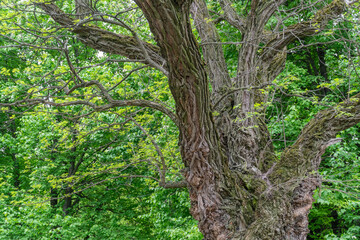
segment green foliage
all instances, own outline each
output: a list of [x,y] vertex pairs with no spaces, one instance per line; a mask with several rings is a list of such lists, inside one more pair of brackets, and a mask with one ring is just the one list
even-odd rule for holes
[[324,182],[322,188],[315,195],[316,202],[310,216],[312,234],[310,235],[311,239],[357,239],[360,235],[359,227],[360,221],[360,203],[358,199],[360,192],[359,184],[360,174],[359,168],[360,162],[360,143],[359,136],[360,124],[343,132],[337,136],[343,138],[343,142],[329,147],[322,163],[321,173],[323,176]]
[[[177,145],[178,132],[174,123],[158,112],[141,108],[120,108],[99,113],[79,106],[56,108],[45,105],[31,110],[2,108],[0,119],[3,124],[0,130],[0,149],[2,156],[0,160],[0,206],[0,239],[203,239],[197,228],[197,222],[190,216],[188,194],[186,190],[163,190],[158,188],[159,171],[164,163],[167,167],[166,181],[174,181],[182,179],[178,173],[182,166]],[[85,47],[70,35],[65,39],[63,30],[52,32],[52,36],[58,34],[58,41],[62,43],[69,42],[68,53],[75,67],[84,67],[80,74],[81,78],[88,81],[96,79],[106,87],[110,87],[117,83],[122,82],[111,92],[113,99],[122,100],[132,98],[161,101],[169,106],[174,106],[165,77],[136,63],[115,62],[111,64],[104,64],[98,67],[86,68],[87,64],[100,64],[110,56]],[[55,50],[31,49],[33,51],[0,49],[0,77],[2,98],[10,100],[24,98],[23,93],[38,97],[46,96],[47,85],[54,80],[70,81],[72,74],[64,56]],[[88,99],[93,103],[102,104],[102,100],[92,96],[98,92],[95,88],[90,87],[85,90],[75,90],[70,97],[60,93],[54,101],[59,102]],[[40,27],[27,24],[35,20],[31,14],[24,13],[17,18],[10,18],[6,26],[2,25],[1,30],[9,29],[11,24],[20,22],[31,28]],[[52,24],[48,18],[39,19],[42,29],[48,29]],[[164,161],[162,162],[149,136],[161,148]],[[66,198],[71,198],[71,206],[64,211]],[[52,38],[44,45],[56,47]],[[48,72],[52,73],[49,81],[42,76]],[[64,9],[70,9],[69,3],[62,1]],[[30,35],[23,40],[31,42],[34,38]],[[127,75],[139,67],[138,74]],[[130,21],[137,21],[136,15],[131,15]],[[0,38],[0,45],[5,44],[6,39]],[[50,30],[40,33],[45,36],[49,35]],[[144,130],[139,129],[135,122],[140,123]],[[103,1],[98,7],[108,7]],[[146,28],[142,37],[148,38]],[[111,56],[113,60],[120,60],[123,58]],[[121,81],[126,76],[128,81]],[[69,88],[75,86],[70,82]],[[70,187],[71,193],[66,192]]]
[[[160,112],[139,107],[125,107],[97,112],[86,106],[75,105],[59,108],[46,105],[29,108],[4,107],[0,111],[0,239],[157,239],[172,240],[187,239],[192,240],[203,239],[197,228],[197,223],[189,213],[190,202],[187,190],[158,188],[161,170],[166,170],[165,181],[177,181],[183,179],[179,172],[183,166],[178,148],[178,131],[174,123]],[[175,107],[165,76],[138,63],[125,62],[123,57],[109,55],[85,46],[65,29],[55,27],[52,19],[44,14],[34,16],[33,5],[23,1],[19,5],[15,1],[5,0],[0,3],[0,46],[13,44],[11,38],[28,44],[18,48],[0,48],[0,99],[5,102],[37,97],[58,103],[81,100],[100,105],[107,104],[96,86],[76,89],[69,95],[58,90],[53,99],[48,99],[49,90],[62,88],[65,81],[70,90],[76,83],[68,59],[78,71],[78,77],[86,81],[96,80],[109,89],[115,86],[109,93],[114,100],[139,99],[155,101],[171,108]],[[359,89],[359,69],[360,57],[355,54],[355,47],[349,43],[359,41],[359,35],[345,29],[353,29],[353,18],[350,14],[345,22],[329,24],[323,35],[304,39],[291,45],[285,69],[271,86],[266,90],[274,100],[267,109],[267,121],[277,152],[292,144],[306,123],[320,110],[352,95]],[[310,239],[360,239],[359,167],[360,163],[359,125],[340,134],[343,143],[332,146],[325,154],[320,173],[325,181],[315,196],[316,201],[310,215]],[[133,1],[123,1],[121,5],[116,1],[105,0],[97,2],[97,10],[113,14],[133,7],[122,15],[125,23],[136,27],[140,38],[153,43],[154,39]],[[227,43],[237,39],[237,44],[222,44],[231,77],[237,77],[238,49],[241,44],[242,35],[228,23],[222,22],[217,24],[221,40]],[[299,14],[288,17],[282,24],[287,26],[312,17],[315,13],[310,9],[306,9]],[[238,12],[246,14],[250,8],[249,1],[233,1],[233,6]],[[298,6],[300,1],[287,1],[276,14],[285,15],[287,10]],[[216,20],[221,9],[217,1],[208,1],[212,16]],[[73,1],[56,1],[66,13],[73,13]],[[266,29],[271,32],[278,24],[279,15],[269,20]],[[132,34],[122,26],[110,25],[113,31],[120,34]],[[109,24],[90,22],[104,29],[110,28]],[[343,38],[351,40],[344,44],[334,40]],[[70,198],[72,204],[65,210],[65,201]],[[25,27],[36,34],[23,31],[18,26]],[[319,69],[326,64],[326,73]],[[324,47],[320,42],[332,42]],[[157,151],[156,145],[160,147],[161,154]],[[309,45],[305,49],[298,46]]]
[[150,212],[138,217],[154,224],[154,228],[152,232],[154,239],[173,240],[181,239],[198,240],[202,239],[202,235],[198,230],[197,223],[189,213],[190,204],[189,202],[187,190],[168,190],[155,187],[154,192],[147,202],[150,207]]

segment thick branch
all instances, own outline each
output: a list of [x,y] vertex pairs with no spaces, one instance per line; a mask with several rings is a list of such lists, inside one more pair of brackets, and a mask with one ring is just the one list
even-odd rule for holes
[[164,188],[185,188],[189,185],[184,181],[179,181],[181,182],[167,182],[163,184],[160,182],[159,181],[159,186],[163,187]]
[[277,171],[283,172],[284,181],[296,177],[303,177],[307,174],[318,169],[321,160],[321,156],[324,152],[326,148],[332,144],[336,143],[339,139],[335,139],[337,133],[353,126],[360,122],[360,94],[359,94],[333,108],[319,112],[303,129],[301,134],[295,143],[284,151],[282,155],[280,164],[277,165]]
[[346,4],[343,0],[334,0],[333,2],[315,14],[314,18],[309,21],[303,22],[289,26],[288,28],[280,33],[274,34],[271,39],[264,48],[264,51],[261,58],[265,61],[271,58],[279,52],[290,43],[300,38],[317,34],[323,30],[329,21],[337,17],[344,12]]
[[220,0],[219,3],[224,12],[224,14],[223,16],[226,21],[234,27],[241,31],[242,32],[244,32],[245,28],[245,24],[243,19],[239,16],[235,10],[231,5],[231,2],[228,0]]
[[[210,17],[206,4],[205,0],[195,0],[192,5],[191,8],[192,15],[194,19],[196,28],[201,38],[202,42],[203,53],[213,90],[213,93],[217,94],[221,93],[221,90],[231,87],[231,81],[230,77],[228,73],[223,51],[222,46],[215,43],[221,42],[220,37],[213,23],[208,21]],[[205,44],[210,42],[216,44]]]
[[259,2],[261,2],[256,12],[259,17],[259,20],[260,26],[265,26],[265,25],[277,9],[278,11],[279,6],[283,4],[287,0],[264,0]]
[[[83,22],[76,23],[75,19],[64,13],[59,7],[54,4],[47,4],[41,3],[37,5],[55,20],[55,22],[77,34],[80,40],[86,45],[95,49],[112,54],[116,54],[124,56],[132,60],[138,60],[158,69],[164,71],[164,69],[159,69],[159,66],[163,67],[165,64],[165,60],[161,57],[159,48],[155,45],[136,39],[136,37],[118,34],[90,25],[80,24]],[[167,74],[166,69],[164,74]]]

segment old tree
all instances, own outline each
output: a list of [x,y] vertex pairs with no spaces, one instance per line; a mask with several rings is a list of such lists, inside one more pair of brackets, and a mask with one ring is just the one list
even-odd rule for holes
[[[30,111],[36,105],[59,111],[70,106],[82,106],[80,118],[99,112],[132,107],[150,108],[161,112],[175,123],[179,131],[179,147],[184,167],[181,172],[184,181],[176,182],[168,180],[162,152],[152,139],[161,160],[159,166],[159,185],[166,188],[188,187],[190,195],[192,216],[196,219],[200,230],[206,239],[306,239],[308,232],[308,214],[313,202],[313,191],[321,184],[317,174],[322,155],[327,147],[339,141],[336,137],[338,132],[351,127],[360,122],[360,96],[355,89],[348,89],[347,96],[320,111],[307,123],[294,143],[283,150],[280,154],[276,154],[267,125],[266,112],[271,101],[269,90],[277,76],[283,71],[288,53],[288,45],[296,43],[298,48],[304,47],[303,39],[311,39],[342,22],[358,5],[358,1],[346,2],[342,0],[324,1],[302,1],[266,0],[244,1],[166,0],[98,1],[79,0],[75,2],[59,1],[24,1],[20,3],[2,2],[6,15],[3,19],[1,37],[7,43],[1,47],[19,48],[23,51],[47,51],[57,57],[53,69],[62,67],[63,71],[41,70],[41,61],[35,62],[36,82],[27,82],[16,97],[3,97],[1,105],[4,110]],[[127,76],[145,68],[152,74],[156,71],[159,77],[166,78],[174,101],[175,110],[157,100],[146,98],[133,98],[118,90],[126,78],[108,81],[94,75],[90,78],[84,72],[90,68],[110,64],[124,68],[126,62],[139,64]],[[106,61],[91,65],[89,59],[85,59],[87,66],[80,64],[76,56],[83,48],[97,50],[110,57]],[[136,110],[126,118],[145,132],[140,123],[133,120]],[[353,51],[360,51],[353,42]],[[229,62],[229,55],[237,59]],[[333,38],[339,42],[347,39]],[[71,48],[76,42],[78,47]],[[237,46],[229,48],[232,43]]]

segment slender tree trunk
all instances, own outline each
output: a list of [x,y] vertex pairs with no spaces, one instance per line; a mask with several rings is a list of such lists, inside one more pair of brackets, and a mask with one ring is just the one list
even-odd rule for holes
[[307,58],[307,62],[308,64],[310,63],[312,71],[315,76],[318,76],[319,74],[319,72],[314,60],[310,50],[308,50],[306,54]]
[[21,172],[19,160],[16,158],[15,154],[11,153],[11,155],[13,162],[13,183],[15,188],[19,188],[20,186],[20,170]]
[[326,53],[326,49],[323,47],[319,46],[317,49],[317,52],[319,60],[319,68],[321,76],[324,77],[325,81],[328,82],[328,79],[327,70],[325,57]]
[[[77,150],[76,143],[78,139],[79,133],[76,127],[77,122],[73,120],[73,127],[70,128],[72,133],[72,140],[75,146],[70,149],[72,150],[68,153],[68,157],[70,158],[68,173],[67,177],[69,177],[74,176],[83,162],[85,157],[86,147],[82,153],[77,155]],[[74,190],[72,183],[70,183],[65,185],[64,197],[63,210],[64,215],[69,215],[70,213],[71,208],[76,205],[79,201],[79,198],[74,200],[73,198]],[[54,194],[58,194],[56,190],[55,189]],[[58,202],[54,202],[55,205]],[[53,192],[53,188],[52,190],[51,195]]]
[[[319,68],[321,76],[324,78],[325,82],[328,82],[328,78],[326,62],[325,57],[326,53],[326,49],[324,47],[320,46],[317,49],[317,51],[319,59]],[[323,91],[324,97],[329,91],[329,89],[325,87],[324,86]]]
[[50,191],[50,204],[52,208],[56,208],[58,203],[58,193],[57,189],[51,188]]
[[66,187],[65,190],[65,194],[63,206],[63,213],[65,216],[70,214],[70,210],[72,206],[72,197],[73,189],[70,187]]

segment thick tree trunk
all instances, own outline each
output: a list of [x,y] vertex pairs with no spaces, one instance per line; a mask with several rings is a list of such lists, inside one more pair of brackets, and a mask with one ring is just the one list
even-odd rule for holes
[[[167,60],[170,66],[169,77],[169,84],[176,103],[176,109],[180,124],[180,140],[181,152],[185,166],[184,176],[188,183],[192,207],[191,212],[195,219],[199,220],[199,228],[209,240],[214,236],[219,239],[226,239],[227,231],[225,224],[228,218],[227,213],[221,206],[222,201],[220,191],[224,188],[218,185],[226,182],[225,175],[229,175],[226,159],[223,155],[210,111],[209,90],[206,73],[197,44],[193,36],[189,19],[189,11],[190,1],[182,1],[161,3],[157,1],[136,1],[148,19],[152,30],[162,50],[162,54]],[[151,17],[155,15],[160,16],[156,21]]]
[[[316,121],[312,123],[316,131],[310,130],[303,137],[310,139],[318,133],[323,134],[316,143],[316,149],[310,146],[316,142],[300,140],[285,151],[281,159],[276,159],[264,118],[263,109],[255,109],[254,104],[266,101],[266,95],[251,87],[269,83],[280,73],[286,57],[285,50],[286,44],[294,37],[290,34],[288,39],[269,43],[269,50],[278,49],[277,52],[265,52],[258,58],[258,53],[260,40],[259,36],[267,20],[275,10],[277,5],[272,2],[259,3],[254,0],[245,27],[247,31],[243,36],[243,45],[239,55],[239,68],[235,86],[244,90],[230,97],[234,104],[219,104],[214,107],[219,113],[218,117],[212,116],[210,101],[216,104],[221,95],[229,91],[230,81],[226,71],[226,67],[221,48],[209,45],[204,47],[204,58],[210,68],[205,69],[199,50],[191,29],[189,18],[190,1],[175,1],[137,0],[136,2],[145,14],[162,54],[169,67],[169,85],[176,103],[176,110],[179,121],[181,152],[185,166],[184,176],[188,184],[191,202],[191,213],[199,222],[199,228],[207,240],[244,239],[270,239],[305,239],[308,232],[307,223],[307,215],[313,201],[312,195],[319,182],[310,172],[317,170],[321,154],[336,131],[329,134],[316,124],[322,125],[323,121]],[[192,11],[200,35],[205,41],[217,41],[219,37],[214,31],[213,26],[206,21],[208,15],[206,11],[204,1],[195,1]],[[210,97],[207,72],[213,87],[212,97]],[[316,30],[312,28],[304,29],[310,33]],[[235,103],[241,107],[233,109]]]
[[[191,213],[199,222],[199,228],[206,240],[223,240],[228,239],[249,240],[258,239],[264,240],[285,239],[300,240],[305,239],[308,232],[307,216],[313,200],[312,193],[320,183],[315,173],[318,169],[321,156],[327,146],[335,142],[334,137],[338,131],[348,128],[360,121],[360,103],[357,99],[341,104],[335,108],[321,112],[304,128],[297,141],[285,150],[279,159],[275,156],[271,140],[264,118],[266,94],[260,90],[261,86],[270,84],[283,68],[286,57],[286,45],[299,38],[315,34],[323,29],[329,20],[344,11],[344,1],[336,0],[314,15],[311,20],[295,24],[283,29],[281,33],[274,32],[264,37],[264,27],[268,20],[284,1],[251,1],[250,9],[246,17],[237,16],[229,0],[219,0],[221,7],[226,10],[224,17],[241,32],[242,44],[239,54],[237,76],[230,80],[222,48],[215,44],[221,41],[214,24],[209,19],[205,0],[134,0],[147,19],[158,46],[141,41],[137,36],[125,36],[111,33],[96,27],[80,25],[71,30],[79,36],[85,45],[113,54],[118,54],[143,62],[164,72],[168,78],[170,88],[176,104],[177,123],[180,133],[179,139],[181,155],[185,166],[184,177],[187,181],[191,202]],[[41,8],[49,14],[60,24],[67,27],[75,27],[73,19],[64,15],[55,4],[38,4]],[[195,39],[189,17],[190,5],[194,2],[192,12],[195,24],[203,43],[203,57]],[[213,91],[209,93],[209,80]],[[112,97],[106,97],[111,103]]]

